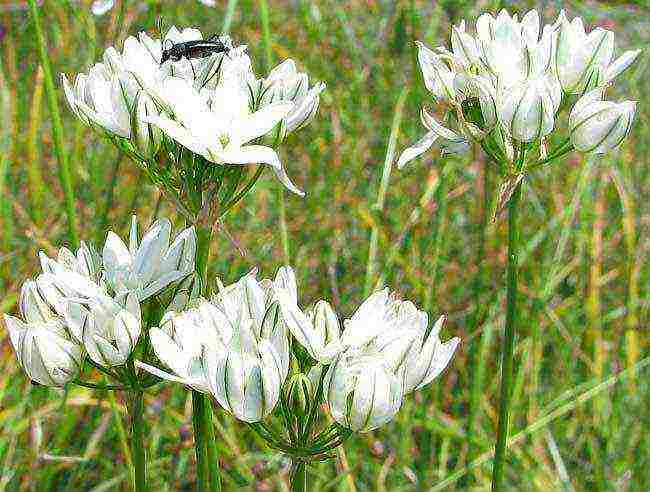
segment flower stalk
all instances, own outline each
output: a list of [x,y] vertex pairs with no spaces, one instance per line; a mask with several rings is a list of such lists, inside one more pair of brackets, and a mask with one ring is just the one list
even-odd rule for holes
[[140,390],[134,390],[131,394],[131,425],[132,457],[134,472],[134,490],[137,492],[142,492],[147,490],[146,483],[146,458],[144,430],[144,392]]
[[506,321],[502,354],[502,365],[499,418],[492,482],[492,492],[498,492],[503,490],[503,481],[507,442],[511,399],[512,395],[515,335],[517,316],[518,263],[519,245],[519,231],[518,216],[521,193],[521,184],[517,184],[508,204],[508,252],[507,275],[507,302]]
[[[199,486],[201,490],[221,491],[221,486],[218,456],[212,419],[212,409],[209,397],[195,390],[192,392],[193,404],[193,417]],[[201,290],[203,295],[208,294],[207,287],[207,272],[212,234],[212,226],[203,224],[196,224],[197,242],[196,270],[201,282]],[[210,487],[206,488],[208,482]]]

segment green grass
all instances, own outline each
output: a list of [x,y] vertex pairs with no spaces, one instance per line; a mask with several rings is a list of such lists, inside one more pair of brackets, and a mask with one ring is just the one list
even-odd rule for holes
[[[193,1],[140,2],[134,0],[99,19],[91,17],[86,2],[45,0],[42,15],[52,73],[84,71],[103,49],[142,29],[153,31],[158,13],[170,24],[198,26],[206,33],[228,30],[238,42],[248,44],[259,74],[269,61],[291,57],[314,79],[328,83],[316,120],[282,146],[282,158],[295,182],[308,192],[305,199],[280,194],[269,172],[227,219],[227,229],[246,253],[242,257],[225,235],[216,235],[208,276],[233,280],[256,264],[270,277],[287,255],[279,212],[284,201],[287,244],[298,277],[303,305],[325,296],[346,316],[362,301],[367,285],[386,284],[428,308],[431,319],[444,311],[451,316],[443,337],[461,336],[464,341],[449,369],[431,386],[408,399],[395,421],[376,432],[352,438],[335,460],[317,464],[310,470],[314,490],[425,490],[466,486],[488,488],[497,422],[499,356],[505,313],[506,220],[488,224],[481,240],[481,222],[491,211],[490,186],[485,187],[483,158],[442,160],[430,153],[401,172],[390,168],[392,155],[421,134],[418,110],[428,99],[414,61],[414,38],[436,46],[447,38],[451,21],[476,18],[482,8],[470,2],[326,0],[224,1],[212,10]],[[523,490],[647,490],[650,486],[650,442],[648,394],[650,271],[647,260],[650,219],[650,122],[648,53],[622,78],[614,96],[640,101],[632,136],[620,152],[593,161],[572,156],[529,177],[521,201],[520,318],[515,349],[514,386],[506,483]],[[148,221],[158,213],[180,219],[132,163],[72,117],[57,86],[62,128],[61,147],[47,92],[47,72],[40,76],[36,29],[26,9],[0,10],[0,22],[6,33],[0,49],[0,308],[13,312],[21,283],[38,270],[37,250],[49,252],[68,241],[68,208],[59,178],[60,162],[67,162],[79,236],[100,241],[107,225],[124,234],[131,211]],[[74,387],[66,393],[31,386],[18,369],[4,329],[0,341],[0,490],[126,490],[130,480],[123,428],[114,425],[116,416],[125,417],[123,394],[114,403],[105,393]],[[151,490],[193,490],[196,472],[192,439],[190,393],[175,385],[160,385],[145,399]],[[216,406],[217,449],[222,460],[224,489],[285,490],[287,463]],[[631,4],[575,1],[565,6],[590,24],[614,28],[620,48],[649,47],[648,11]],[[479,402],[468,434],[469,401]],[[555,3],[545,13],[555,16]]]

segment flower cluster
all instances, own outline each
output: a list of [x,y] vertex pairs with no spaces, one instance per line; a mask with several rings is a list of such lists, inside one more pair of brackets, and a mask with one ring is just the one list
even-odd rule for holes
[[404,396],[430,383],[448,365],[460,341],[458,337],[442,343],[439,338],[439,333],[445,322],[445,316],[441,316],[429,332],[427,314],[419,310],[412,302],[398,300],[395,294],[386,289],[373,294],[361,304],[352,317],[344,321],[342,330],[337,316],[326,301],[319,301],[311,312],[304,313],[292,297],[285,292],[278,296],[280,306],[290,332],[305,348],[311,357],[320,363],[311,369],[311,379],[316,380],[323,374],[323,392],[333,417],[340,424],[354,431],[369,431],[390,421],[400,408]]
[[[193,42],[204,39],[200,31],[188,28],[180,31],[173,26],[162,39],[155,39],[143,32],[127,38],[121,53],[111,46],[104,52],[102,62],[96,64],[86,73],[78,74],[72,84],[62,75],[63,86],[69,106],[77,117],[106,136],[144,168],[152,180],[175,199],[189,218],[195,218],[215,196],[186,197],[195,189],[217,193],[228,173],[229,168],[250,164],[263,164],[269,166],[281,182],[292,192],[303,195],[286,174],[275,148],[287,135],[308,123],[317,110],[320,94],[325,88],[323,82],[310,87],[307,74],[299,73],[293,60],[285,60],[263,78],[255,76],[245,45],[235,47],[228,35],[209,39],[221,43],[226,51],[195,59],[169,59],[161,63],[164,51],[179,43]],[[192,206],[192,198],[199,201]],[[227,202],[231,195],[221,201]]]
[[20,298],[20,308],[22,319],[4,314],[4,320],[20,365],[34,382],[48,386],[62,386],[78,377],[86,354],[92,363],[102,368],[109,368],[126,365],[142,333],[141,304],[170,285],[188,276],[194,269],[196,240],[193,228],[183,230],[170,245],[171,223],[166,219],[157,220],[139,242],[136,218],[133,218],[128,247],[113,231],[109,233],[101,255],[89,244],[82,243],[76,254],[64,247],[59,250],[56,260],[40,252],[42,273],[22,286]]
[[149,334],[156,356],[168,370],[141,362],[135,364],[156,376],[186,385],[198,391],[211,394],[221,406],[240,420],[252,423],[261,421],[273,411],[282,394],[282,388],[290,372],[290,334],[309,355],[309,373],[303,376],[294,374],[292,380],[310,381],[307,396],[316,399],[319,386],[336,422],[354,431],[369,431],[390,421],[399,409],[405,395],[430,383],[447,366],[459,342],[458,337],[442,344],[438,336],[446,318],[442,316],[428,333],[428,317],[411,302],[398,300],[386,290],[371,295],[341,329],[337,315],[326,301],[320,301],[307,314],[299,307],[295,275],[291,267],[281,267],[273,280],[257,280],[255,270],[225,288],[219,281],[219,291],[210,299],[198,299],[188,310],[167,312],[159,327],[152,327]]
[[418,42],[418,58],[426,87],[436,101],[450,106],[449,127],[445,127],[423,108],[421,114],[422,122],[428,131],[424,137],[402,153],[397,164],[401,167],[436,144],[444,153],[455,154],[468,152],[472,140],[478,142],[492,159],[500,163],[512,163],[522,155],[517,149],[537,149],[541,160],[547,159],[545,141],[555,128],[560,109],[574,104],[570,114],[568,140],[557,150],[563,153],[572,148],[582,152],[604,153],[616,147],[627,136],[635,111],[635,103],[630,101],[616,103],[602,100],[605,88],[635,61],[641,50],[627,51],[614,60],[614,33],[598,27],[587,34],[581,19],[577,17],[570,22],[562,11],[554,23],[542,26],[538,12],[532,9],[520,19],[504,10],[495,17],[485,12],[477,19],[475,36],[468,32],[464,21],[452,28],[451,50],[441,47],[432,50]]

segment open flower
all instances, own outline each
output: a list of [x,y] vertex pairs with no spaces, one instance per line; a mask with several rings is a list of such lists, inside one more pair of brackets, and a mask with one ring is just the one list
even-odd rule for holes
[[193,227],[183,230],[170,246],[171,222],[165,218],[157,220],[146,233],[140,242],[138,242],[137,221],[134,215],[132,223],[128,247],[115,233],[109,231],[103,251],[104,278],[108,287],[118,296],[124,296],[132,292],[142,301],[159,292],[170,284],[183,278],[194,271],[194,265],[196,249],[196,235]]
[[306,73],[298,72],[294,60],[287,59],[272,69],[266,77],[255,81],[252,85],[256,88],[256,107],[260,108],[273,103],[281,101],[293,103],[293,107],[284,118],[286,131],[289,133],[299,129],[310,121],[316,112],[319,104],[320,94],[325,88],[325,84],[321,82],[310,88],[308,75]]
[[174,117],[163,116],[151,118],[150,122],[161,128],[165,134],[193,152],[216,164],[244,165],[249,164],[266,164],[270,166],[280,181],[290,190],[300,195],[304,194],[291,181],[286,174],[276,152],[270,147],[256,144],[251,142],[270,133],[289,113],[293,107],[292,103],[282,102],[272,103],[254,112],[250,110],[248,94],[244,88],[230,80],[210,91],[198,92],[183,79],[171,78],[165,82],[163,89],[164,99]]
[[599,85],[607,83],[630,66],[639,55],[640,50],[627,51],[612,63],[614,44],[614,33],[598,27],[587,34],[581,18],[576,17],[570,23],[562,10],[556,23],[559,27],[555,60],[557,75],[563,90],[570,94],[581,94],[590,89]]
[[281,268],[274,280],[256,280],[256,272],[251,272],[234,284],[225,287],[220,284],[220,291],[209,301],[201,298],[194,307],[183,312],[166,314],[159,328],[150,329],[150,338],[156,355],[172,373],[138,362],[140,367],[162,378],[187,385],[199,391],[212,394],[222,407],[241,420],[249,422],[259,421],[272,411],[278,399],[281,385],[287,377],[289,366],[289,345],[286,325],[274,300],[276,288],[295,293],[295,282],[291,268]]
[[581,152],[600,154],[605,153],[617,147],[627,136],[632,125],[636,108],[636,102],[632,101],[614,102],[602,100],[604,89],[599,88],[587,93],[578,100],[572,109],[569,120],[569,124],[571,135],[571,141],[576,149]]
[[125,297],[124,305],[107,296],[100,296],[89,299],[71,299],[67,301],[65,319],[68,328],[73,337],[81,343],[91,359],[97,364],[107,367],[124,365],[137,344],[141,333],[141,317],[139,301],[133,293]]
[[361,305],[350,319],[345,321],[340,341],[342,348],[328,370],[325,381],[325,393],[335,421],[354,430],[370,430],[389,421],[399,409],[403,396],[428,384],[443,371],[450,361],[460,341],[457,337],[442,344],[438,336],[446,317],[441,317],[427,335],[428,316],[409,301],[399,301],[385,289],[373,294]]

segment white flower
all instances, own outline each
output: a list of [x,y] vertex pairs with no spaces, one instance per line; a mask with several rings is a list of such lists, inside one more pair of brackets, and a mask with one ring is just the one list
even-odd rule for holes
[[141,331],[141,315],[139,301],[133,293],[126,296],[124,306],[107,296],[98,296],[91,299],[69,299],[66,304],[65,321],[72,336],[81,343],[91,359],[97,364],[107,367],[124,365],[138,342]]
[[36,321],[26,323],[15,317],[4,314],[5,325],[9,333],[10,339],[20,365],[31,380],[46,386],[61,387],[78,375],[82,364],[82,347],[72,339],[59,319],[52,319],[46,322]]
[[455,100],[454,80],[457,73],[449,67],[449,60],[444,58],[441,54],[436,53],[420,42],[416,40],[416,45],[418,49],[418,60],[422,73],[426,87],[437,100]]
[[497,109],[501,125],[514,140],[528,142],[539,139],[551,133],[554,127],[555,113],[560,103],[559,87],[553,78],[536,78],[528,79],[513,86],[506,88],[501,91],[497,100]]
[[103,63],[98,63],[90,69],[88,75],[82,73],[77,75],[74,82],[74,86],[70,85],[66,76],[62,74],[62,81],[67,100],[71,109],[82,121],[91,126],[96,126],[117,137],[129,138],[131,133],[130,122],[130,107],[132,100],[128,95],[131,91],[126,90],[119,77],[114,76]]
[[199,300],[196,307],[180,313],[167,313],[160,327],[151,329],[150,338],[157,357],[171,370],[172,374],[139,362],[139,366],[163,378],[188,385],[199,391],[212,394],[222,407],[241,420],[249,422],[259,421],[272,411],[280,394],[280,388],[287,376],[289,367],[289,345],[287,329],[274,298],[276,289],[295,293],[295,282],[292,269],[284,268],[279,270],[274,281],[269,280],[257,281],[254,271],[246,275],[236,283],[226,287],[220,286],[220,292],[209,301]]
[[403,151],[398,160],[397,166],[400,168],[404,167],[407,163],[416,158],[428,150],[435,144],[440,146],[443,154],[464,154],[468,152],[470,148],[470,141],[462,134],[441,126],[424,108],[421,111],[421,118],[422,122],[429,132],[411,146]]
[[609,82],[632,64],[639,54],[641,50],[627,51],[612,63],[612,59],[614,51],[614,33],[598,27],[587,34],[581,18],[576,17],[570,23],[562,10],[556,23],[559,27],[555,60],[557,74],[563,90],[570,94],[580,94],[596,86]]
[[262,108],[267,105],[280,101],[293,103],[293,107],[284,118],[287,133],[297,130],[308,123],[315,114],[319,104],[320,94],[325,88],[325,83],[319,83],[309,89],[309,79],[306,73],[298,72],[295,63],[292,59],[287,59],[271,70],[266,77],[255,82],[257,95],[256,94],[257,107]]
[[570,114],[569,121],[571,136],[571,141],[576,149],[581,152],[590,152],[596,154],[606,153],[621,144],[629,132],[634,118],[636,107],[636,101],[624,101],[619,103],[602,100],[603,89],[599,88],[589,92],[580,98],[575,104]]
[[65,272],[74,272],[95,282],[99,282],[102,263],[101,258],[93,246],[81,240],[80,246],[75,255],[72,251],[65,247],[59,249],[56,260],[48,257],[43,251],[39,252],[39,257],[42,269],[44,273],[59,274]]
[[191,151],[214,163],[239,165],[252,164],[266,164],[270,166],[280,181],[290,190],[300,195],[304,195],[289,179],[283,168],[278,155],[271,147],[255,144],[250,142],[266,135],[287,116],[293,107],[293,103],[279,102],[270,104],[254,112],[250,111],[249,98],[246,90],[238,84],[228,80],[214,89],[199,93],[185,80],[177,78],[169,78],[163,86],[163,98],[173,114],[174,118],[163,116],[151,118],[150,122],[160,127],[165,134]]
[[[440,342],[438,335],[446,317],[441,317],[427,336],[428,316],[409,301],[399,301],[385,289],[371,295],[344,324],[344,330],[340,340],[343,349],[329,368],[326,378],[326,396],[334,417],[341,424],[355,430],[369,430],[389,421],[399,409],[403,396],[428,384],[448,365],[461,339],[454,338],[444,343]],[[355,391],[360,393],[352,395],[352,405],[348,404],[350,394]]]
[[183,278],[194,271],[196,248],[196,235],[193,227],[183,230],[170,246],[171,222],[164,218],[156,221],[138,243],[137,222],[134,215],[132,222],[128,247],[114,232],[109,232],[103,249],[104,279],[107,285],[118,297],[133,292],[142,301],[159,292],[170,284]]
[[364,357],[351,357],[341,354],[330,366],[325,377],[324,386],[324,394],[334,420],[340,424],[356,432],[367,432],[383,425],[390,421],[400,408],[403,397],[403,381],[401,375],[396,375],[386,366],[381,358],[368,356]]
[[341,351],[340,334],[340,328],[337,316],[328,302],[321,300],[316,303],[313,310],[306,314],[300,309],[295,300],[291,299],[286,293],[279,290],[276,294],[283,316],[292,335],[307,351],[311,357],[319,362],[327,364]]

